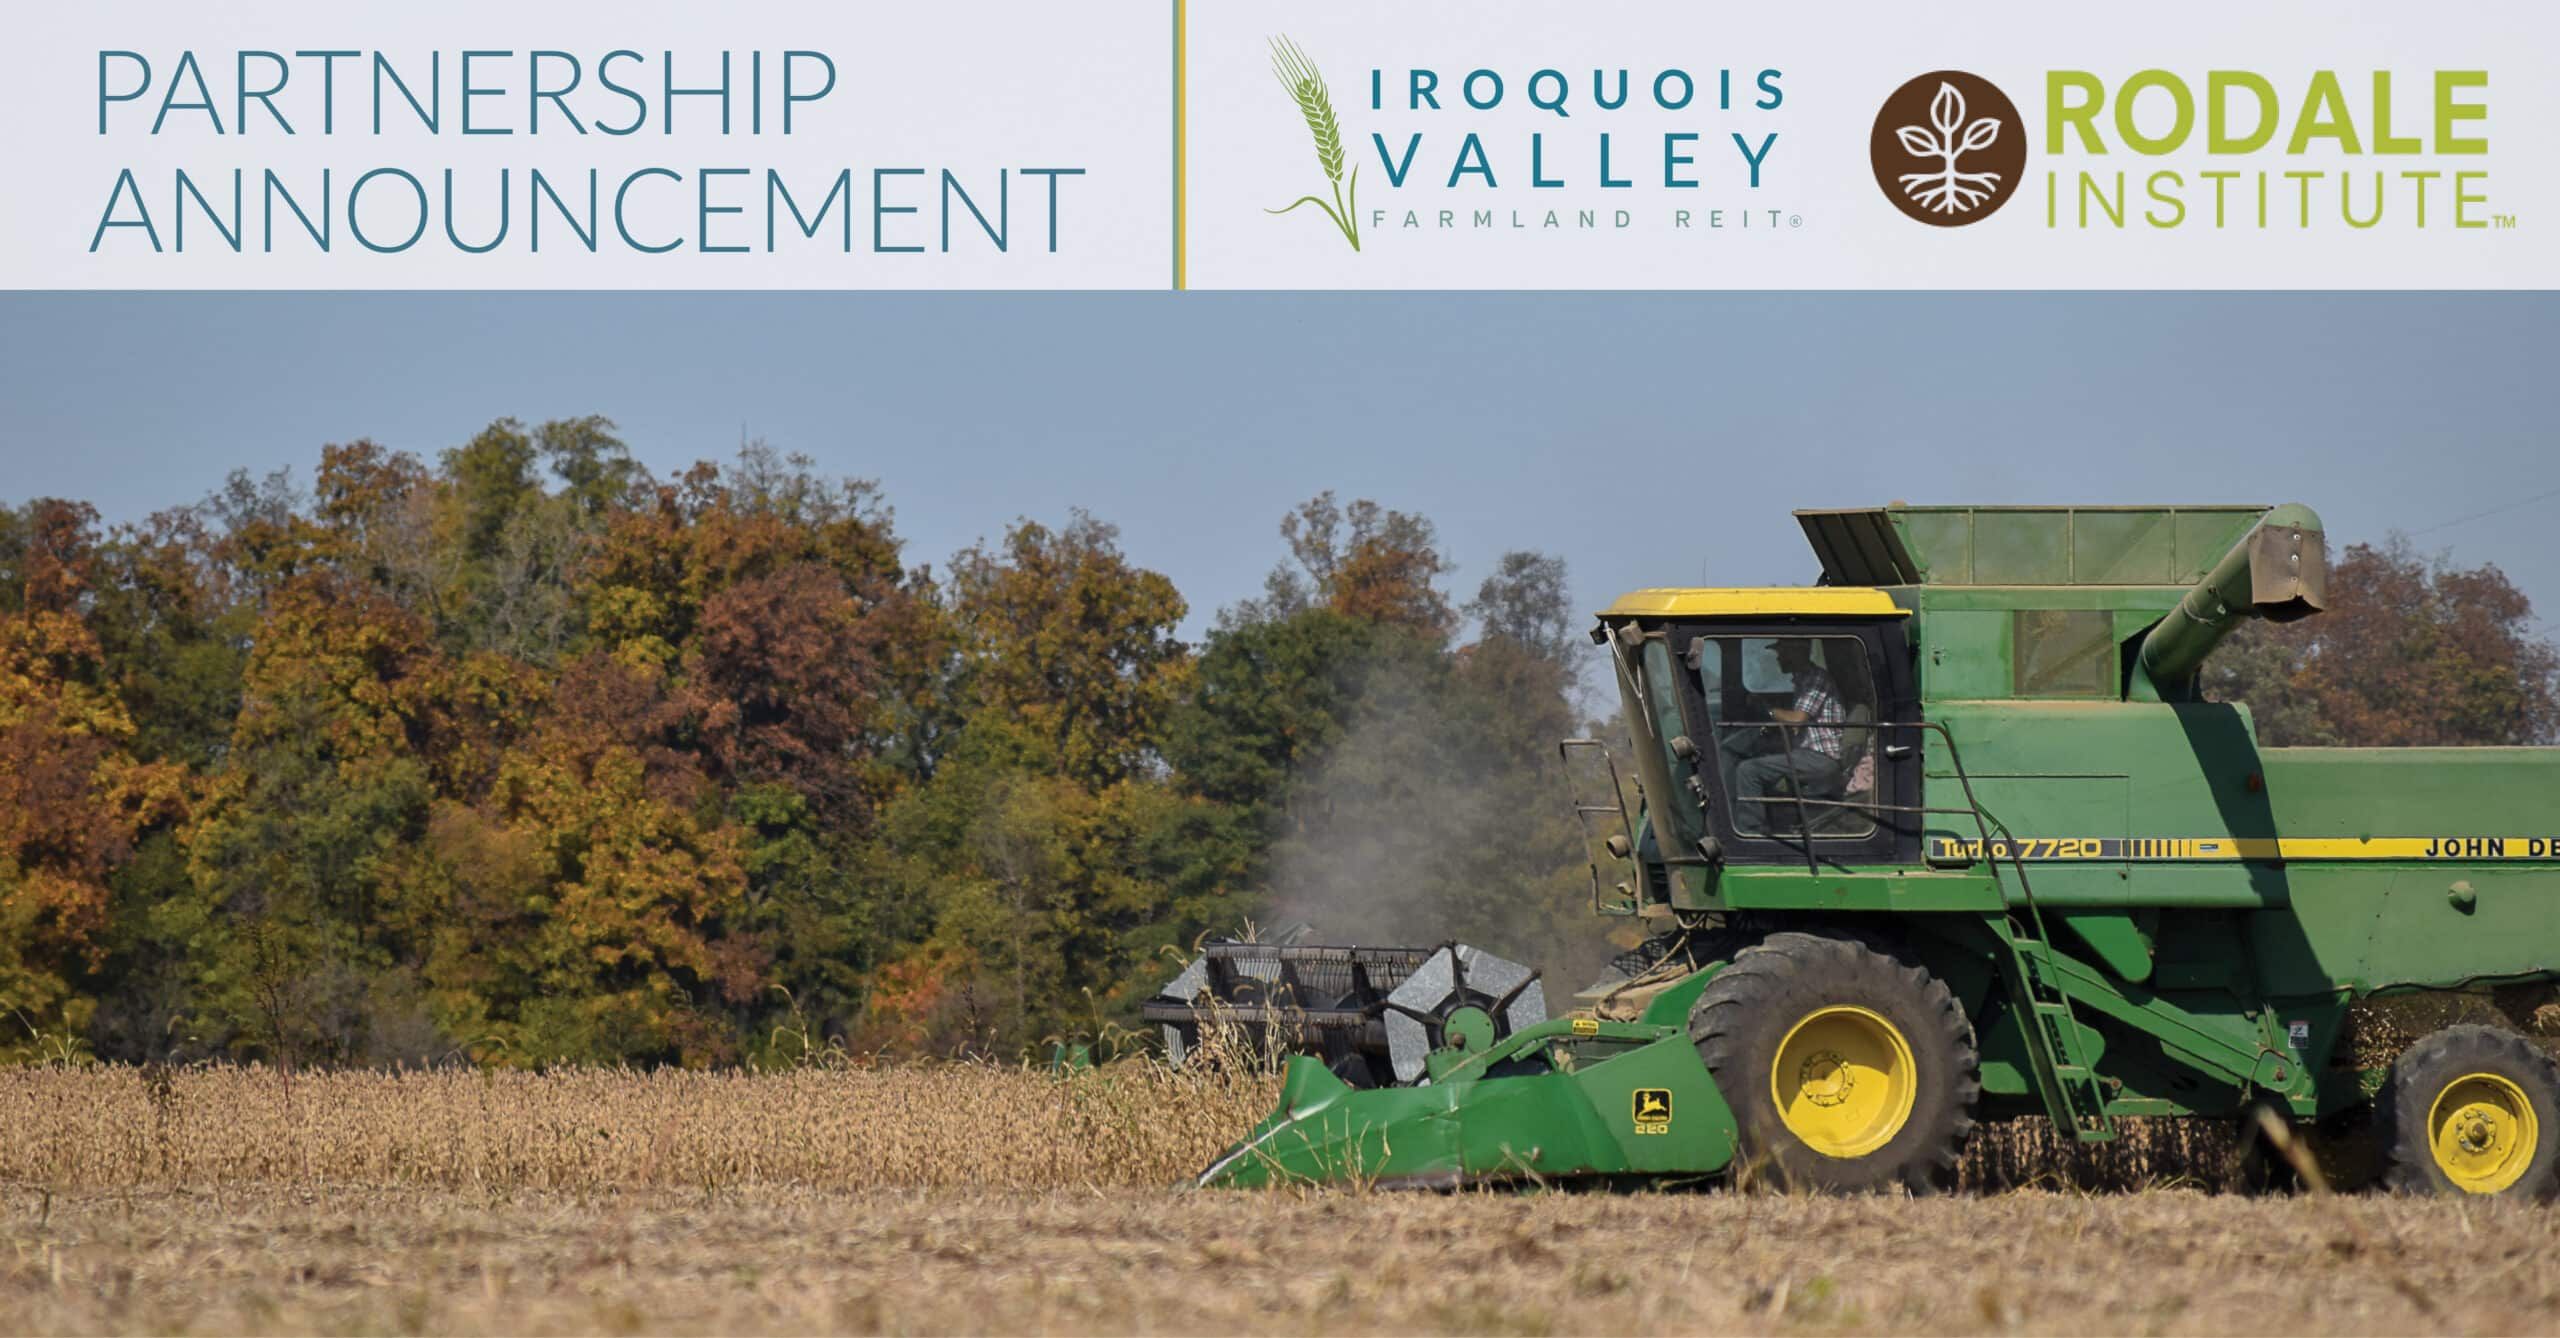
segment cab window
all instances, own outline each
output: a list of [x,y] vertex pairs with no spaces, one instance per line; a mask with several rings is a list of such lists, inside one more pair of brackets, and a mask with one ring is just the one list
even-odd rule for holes
[[1879,763],[1875,677],[1863,641],[1855,636],[1704,636],[1693,641],[1687,653],[1708,711],[1721,796],[1737,835],[1795,837],[1808,829],[1816,840],[1864,839],[1875,831]]

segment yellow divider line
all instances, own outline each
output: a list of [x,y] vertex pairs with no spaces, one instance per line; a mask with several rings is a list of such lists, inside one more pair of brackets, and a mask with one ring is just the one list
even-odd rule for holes
[[1186,0],[1173,0],[1174,61],[1173,76],[1174,169],[1173,176],[1173,289],[1180,292],[1187,288],[1187,25]]

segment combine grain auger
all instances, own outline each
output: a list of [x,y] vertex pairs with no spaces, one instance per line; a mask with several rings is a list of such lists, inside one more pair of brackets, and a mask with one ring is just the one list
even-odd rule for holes
[[1635,794],[1574,805],[1594,830],[1594,907],[1649,920],[1658,931],[1633,976],[1585,990],[1573,1015],[1548,1019],[1532,973],[1470,950],[1214,945],[1148,1009],[1178,1053],[1207,1009],[1290,1051],[1280,1108],[1199,1176],[1211,1186],[1335,1180],[1434,1185],[1592,1176],[1691,1179],[1735,1174],[1832,1191],[1945,1185],[1975,1120],[2041,1114],[2080,1141],[2109,1140],[2126,1116],[2238,1118],[2268,1108],[2304,1125],[2373,1110],[2394,1183],[2409,1189],[2548,1196],[2560,1182],[2560,1067],[2527,1036],[2478,1024],[2444,1027],[2382,1064],[2345,1042],[2350,1004],[2380,995],[2550,986],[2560,972],[2560,750],[2263,748],[2245,706],[2202,700],[2198,670],[2238,621],[2313,616],[2326,601],[2322,526],[2305,507],[2031,508],[1900,507],[1797,513],[1824,569],[1814,588],[1638,590],[1601,612],[1595,631],[1621,691]]

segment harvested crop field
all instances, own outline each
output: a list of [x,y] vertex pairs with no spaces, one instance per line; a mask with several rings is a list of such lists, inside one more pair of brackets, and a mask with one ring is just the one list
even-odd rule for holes
[[2560,1330],[2560,1218],[2544,1207],[2353,1196],[2247,1198],[2180,1188],[2110,1194],[2032,1189],[1919,1200],[1823,1200],[1729,1193],[1201,1194],[1164,1189],[1266,1100],[1263,1084],[1117,1066],[1069,1081],[990,1067],[817,1071],[761,1076],[460,1073],[302,1076],[289,1087],[259,1070],[14,1070],[0,1080],[0,1326],[13,1332],[1413,1332],[2503,1332]]
[[2119,1333],[2522,1332],[2560,1327],[2560,1226],[2546,1209],[2465,1204],[2214,1197],[2183,1191],[2088,1197],[2036,1192],[1934,1200],[1829,1201],[1736,1195],[1214,1195],[1143,1191],[638,1191],[596,1195],[265,1187],[225,1192],[10,1196],[0,1250],[0,1327],[25,1332],[974,1332],[1301,1333],[1305,1332],[1678,1333],[1710,1331]]

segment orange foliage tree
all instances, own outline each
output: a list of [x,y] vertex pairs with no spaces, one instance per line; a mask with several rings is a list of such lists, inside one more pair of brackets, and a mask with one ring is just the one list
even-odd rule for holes
[[134,723],[104,675],[99,642],[83,613],[94,575],[96,512],[84,505],[46,499],[25,509],[13,585],[16,606],[0,616],[0,1009],[11,1032],[0,1054],[77,1050],[95,1002],[80,991],[80,978],[98,965],[110,894],[109,880],[144,828],[174,814],[181,807],[183,771],[173,765],[141,763],[130,752]]
[[2417,553],[2404,538],[2384,545],[2353,545],[2330,567],[2327,611],[2290,625],[2244,625],[2207,665],[2207,688],[2216,698],[2248,702],[2267,743],[2376,746],[2537,745],[2560,738],[2560,652],[2537,634],[2529,600],[2494,566],[2464,568]]

